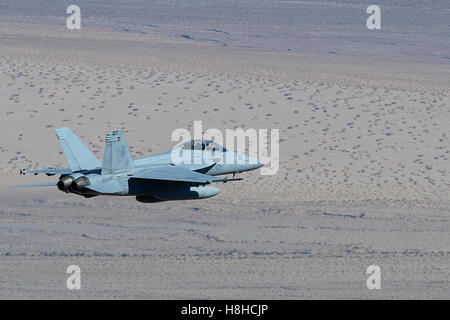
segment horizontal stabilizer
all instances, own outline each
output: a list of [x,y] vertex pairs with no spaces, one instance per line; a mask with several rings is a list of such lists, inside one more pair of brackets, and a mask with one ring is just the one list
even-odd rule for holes
[[149,179],[181,182],[200,183],[204,184],[216,181],[222,181],[224,179],[200,173],[181,167],[173,165],[159,165],[148,169],[144,171],[139,172],[133,175],[133,178],[145,179]]
[[15,188],[32,187],[41,187],[56,186],[57,182],[50,182],[48,183],[35,184],[29,185],[22,185],[10,186],[10,188]]
[[74,172],[70,169],[54,169],[48,168],[50,169],[44,169],[28,170],[24,169],[20,170],[20,174],[24,175],[27,174],[32,174],[36,175],[41,173],[45,174],[49,176],[57,174],[70,174]]

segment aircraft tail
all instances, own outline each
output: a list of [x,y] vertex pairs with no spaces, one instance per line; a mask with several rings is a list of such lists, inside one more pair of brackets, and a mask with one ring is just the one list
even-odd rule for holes
[[102,170],[101,174],[109,174],[119,172],[123,170],[129,169],[134,167],[134,161],[129,150],[127,142],[123,133],[121,130],[115,130],[107,133],[106,140],[106,145],[103,162]]
[[65,155],[72,171],[84,170],[88,170],[102,167],[101,164],[97,158],[83,143],[72,131],[70,128],[64,127],[55,129],[56,134],[62,146]]

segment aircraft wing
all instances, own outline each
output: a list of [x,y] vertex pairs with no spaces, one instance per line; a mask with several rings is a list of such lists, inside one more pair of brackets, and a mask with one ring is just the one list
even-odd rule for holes
[[171,165],[158,165],[136,173],[133,176],[133,178],[144,179],[149,179],[171,181],[181,182],[202,183],[209,183],[215,181],[223,181],[223,179],[193,171],[179,166]]
[[59,174],[69,174],[73,172],[71,169],[55,169],[50,168],[46,169],[28,170],[24,169],[20,170],[20,174],[24,174],[22,175],[29,174],[33,174],[37,175],[38,174],[43,173],[49,176]]

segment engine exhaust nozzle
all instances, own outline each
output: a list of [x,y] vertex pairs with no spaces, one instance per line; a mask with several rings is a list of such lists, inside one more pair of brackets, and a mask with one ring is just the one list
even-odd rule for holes
[[69,187],[70,187],[74,180],[73,177],[69,176],[65,176],[58,181],[57,186],[59,190],[66,192],[68,192]]
[[84,176],[82,177],[81,177],[72,182],[71,186],[70,184],[70,189],[75,192],[77,192],[82,191],[85,187],[90,185],[90,182],[88,178]]

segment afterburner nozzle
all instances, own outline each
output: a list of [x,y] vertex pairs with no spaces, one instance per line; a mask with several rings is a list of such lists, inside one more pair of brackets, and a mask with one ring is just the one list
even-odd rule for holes
[[59,190],[67,192],[67,191],[73,182],[74,180],[74,178],[70,176],[65,176],[58,181],[57,186]]
[[77,192],[75,191],[80,191],[85,188],[85,187],[90,185],[90,182],[88,178],[84,176],[82,177],[81,177],[72,182],[72,183],[70,186],[71,190]]

